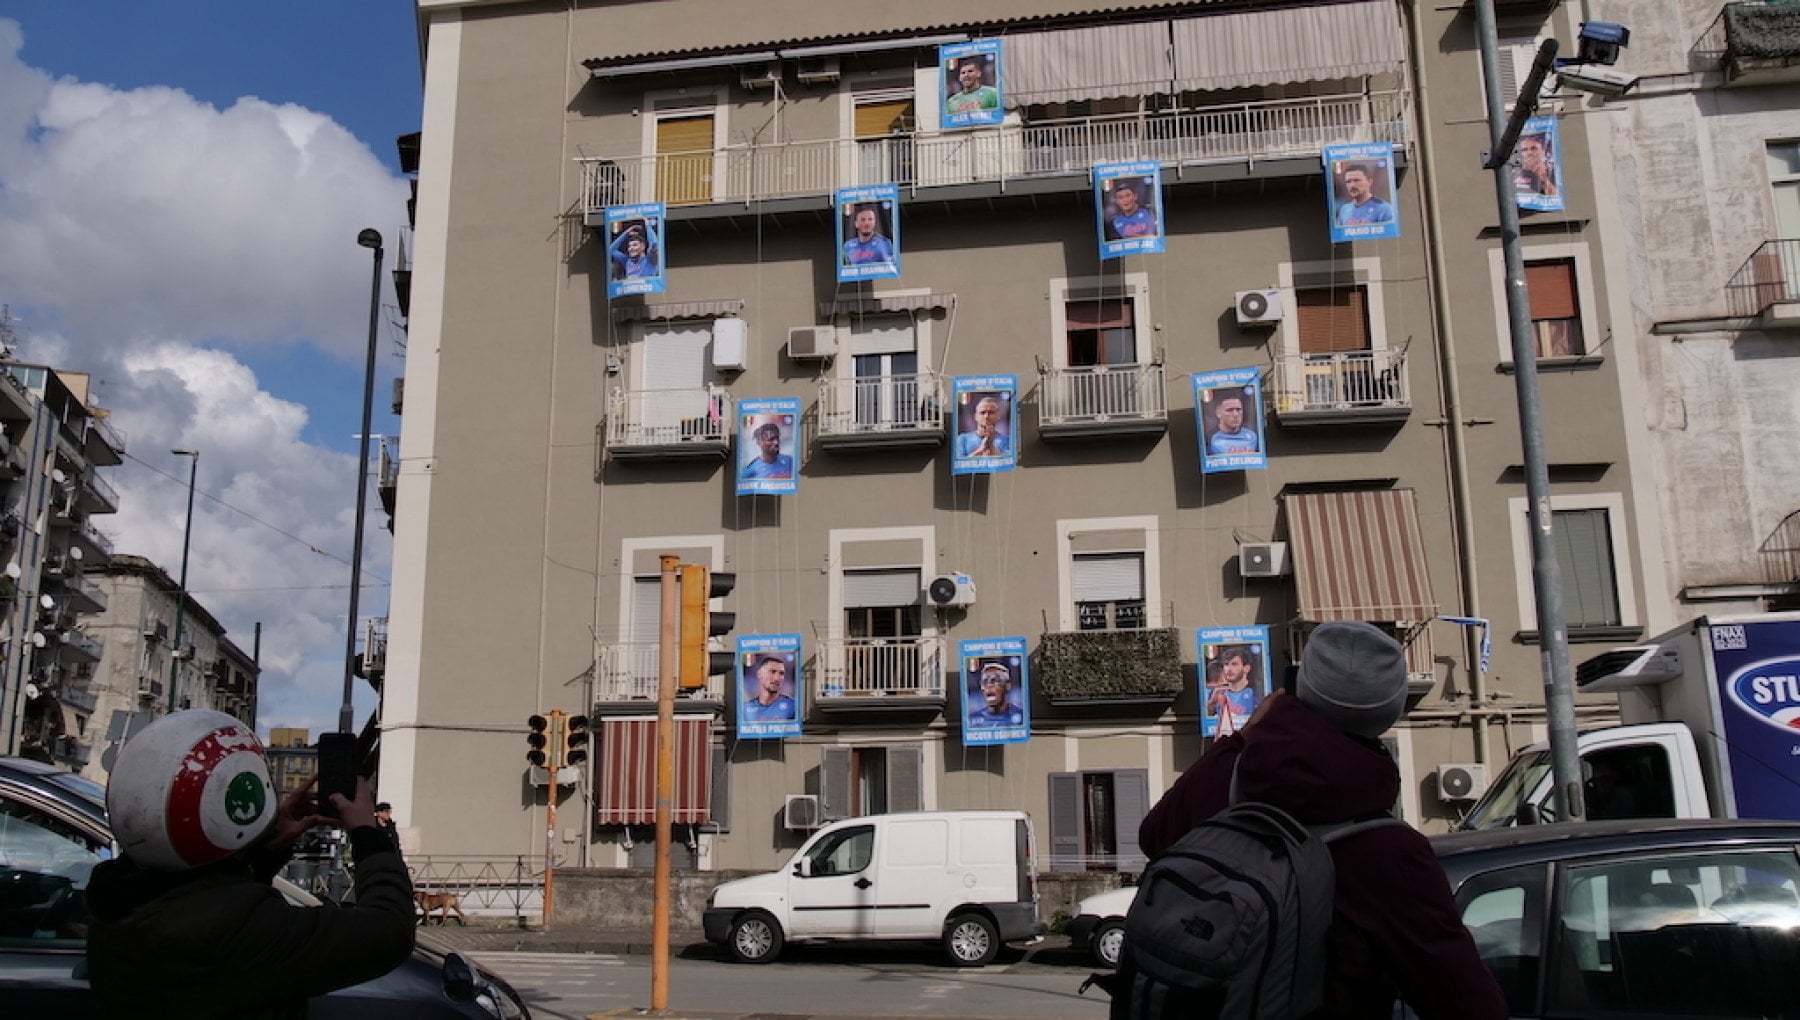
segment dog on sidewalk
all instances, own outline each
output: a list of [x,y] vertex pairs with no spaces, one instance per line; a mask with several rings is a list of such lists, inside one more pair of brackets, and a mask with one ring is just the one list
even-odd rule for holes
[[439,926],[446,924],[452,911],[456,916],[459,926],[466,926],[466,916],[460,908],[458,895],[453,893],[433,893],[420,890],[413,893],[418,914],[418,923],[422,925],[429,922],[434,911],[438,916]]

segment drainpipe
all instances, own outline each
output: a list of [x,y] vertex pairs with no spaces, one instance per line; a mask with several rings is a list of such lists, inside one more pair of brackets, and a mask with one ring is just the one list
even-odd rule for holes
[[[1425,218],[1428,284],[1437,341],[1445,433],[1447,437],[1461,602],[1460,615],[1475,617],[1481,616],[1474,543],[1468,461],[1453,329],[1442,249],[1443,232],[1436,180],[1432,117],[1423,75],[1425,50],[1418,15],[1418,0],[1405,0],[1404,7],[1410,59],[1415,80],[1413,90],[1418,140],[1417,155]],[[1479,636],[1475,628],[1464,627],[1465,661],[1470,679],[1470,699],[1476,709],[1487,704],[1486,678],[1480,664]],[[1471,715],[1475,761],[1488,762],[1487,713],[1478,711]]]

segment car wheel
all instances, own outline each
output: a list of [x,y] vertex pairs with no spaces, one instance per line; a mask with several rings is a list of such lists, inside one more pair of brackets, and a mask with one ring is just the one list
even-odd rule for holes
[[1109,920],[1101,924],[1092,935],[1090,945],[1091,953],[1100,966],[1112,969],[1118,969],[1124,940],[1123,922],[1116,920]]
[[779,924],[773,916],[762,910],[750,910],[739,916],[732,924],[727,943],[732,956],[737,962],[758,964],[772,962],[780,953],[784,944],[784,938]]
[[944,946],[952,962],[959,966],[985,966],[995,958],[1000,947],[999,933],[993,921],[979,913],[965,913],[952,918],[944,935]]

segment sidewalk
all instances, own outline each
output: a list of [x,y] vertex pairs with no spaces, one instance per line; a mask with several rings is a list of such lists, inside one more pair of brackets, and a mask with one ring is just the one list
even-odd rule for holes
[[[617,930],[553,925],[549,931],[535,925],[521,927],[514,921],[471,917],[468,926],[432,923],[418,928],[418,942],[442,951],[566,953],[575,954],[650,955],[653,951],[652,931],[648,924],[641,930]],[[709,947],[701,932],[672,930],[669,937],[670,954],[679,956],[690,946]]]

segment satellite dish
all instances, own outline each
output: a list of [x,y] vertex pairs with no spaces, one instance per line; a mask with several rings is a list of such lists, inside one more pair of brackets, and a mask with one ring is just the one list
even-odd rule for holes
[[39,696],[41,692],[38,686],[35,682],[28,682],[23,689],[28,700],[34,700]]
[[39,601],[41,608],[47,610],[55,609],[55,600],[49,594],[41,594]]
[[36,648],[43,648],[47,646],[48,642],[43,633],[34,631],[31,638],[32,645]]
[[59,484],[65,481],[66,477],[63,471],[57,468],[52,468],[50,475],[52,481]]
[[83,551],[78,547],[71,546],[68,550],[68,556],[75,561],[80,561],[83,557]]
[[10,562],[5,565],[4,571],[4,575],[17,581],[22,575],[22,570],[18,563],[14,562]]

